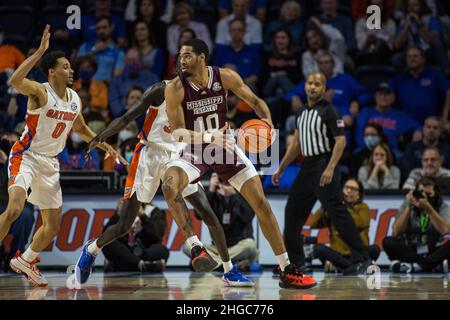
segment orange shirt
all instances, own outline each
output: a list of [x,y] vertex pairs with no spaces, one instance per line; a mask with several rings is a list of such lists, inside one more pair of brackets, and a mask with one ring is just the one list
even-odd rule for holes
[[5,70],[9,68],[16,69],[25,59],[25,57],[23,53],[14,46],[12,45],[7,44],[3,45],[0,45],[0,73],[4,72]]
[[[90,83],[89,89],[89,93],[91,100],[91,107],[99,109],[108,109],[108,88],[104,82],[92,79]],[[72,89],[77,91],[81,88],[82,84],[80,79],[73,83]]]

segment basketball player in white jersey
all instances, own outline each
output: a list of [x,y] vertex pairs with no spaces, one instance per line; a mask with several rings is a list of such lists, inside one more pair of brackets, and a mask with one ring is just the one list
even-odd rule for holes
[[[82,284],[88,280],[95,258],[104,246],[128,233],[136,217],[142,203],[151,203],[166,170],[166,164],[172,160],[177,159],[181,151],[187,144],[175,141],[170,130],[166,110],[164,94],[166,82],[155,84],[146,90],[142,98],[121,117],[114,120],[94,139],[94,143],[90,145],[89,152],[94,144],[104,141],[124,128],[133,120],[146,111],[146,117],[143,127],[138,136],[141,140],[136,146],[126,182],[124,196],[124,202],[119,213],[120,218],[118,223],[108,228],[98,239],[89,241],[83,249],[75,267],[75,275],[78,282]],[[228,286],[254,286],[253,282],[242,274],[232,265],[226,243],[224,231],[218,219],[210,205],[202,186],[198,183],[189,185],[182,191],[182,196],[191,203],[208,227],[212,238],[218,249],[224,269],[223,282]],[[196,271],[212,271],[218,264],[211,258],[194,232],[187,216],[181,216],[176,222],[186,239],[187,246],[191,249],[192,265]]]
[[[73,90],[67,87],[73,82],[73,71],[63,52],[52,52],[42,57],[49,46],[50,28],[48,24],[43,33],[40,45],[37,51],[20,65],[10,78],[10,84],[20,93],[28,96],[26,126],[20,140],[16,142],[10,153],[8,170],[9,180],[8,187],[9,199],[7,209],[0,216],[0,242],[6,236],[12,223],[16,220],[22,211],[26,200],[39,207],[43,223],[34,236],[31,244],[23,254],[17,253],[16,257],[11,260],[10,265],[15,272],[22,274],[33,284],[39,286],[46,286],[48,282],[39,271],[36,265],[39,261],[38,254],[47,247],[53,237],[58,234],[60,222],[62,203],[62,194],[59,182],[59,163],[56,157],[64,148],[69,134],[73,129],[84,141],[89,142],[95,137],[95,133],[87,126],[82,115],[80,98]],[[41,59],[41,69],[48,77],[48,82],[43,84],[27,79],[26,75]],[[110,146],[106,144],[96,145],[116,158],[119,154]],[[31,187],[31,193],[28,198],[28,191]],[[122,162],[127,163],[124,159],[119,157]]]

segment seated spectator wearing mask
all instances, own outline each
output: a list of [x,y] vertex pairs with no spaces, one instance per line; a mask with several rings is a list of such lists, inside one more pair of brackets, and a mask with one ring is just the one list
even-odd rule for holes
[[[135,121],[131,121],[126,128],[121,130],[118,134],[118,138],[117,145],[121,145],[125,141],[131,138],[137,137],[139,130],[138,128],[142,128],[145,118],[145,114],[138,117]],[[144,92],[143,88],[136,86],[131,86],[128,91],[125,100],[126,104],[124,109],[127,110],[130,108],[140,100]]]
[[364,148],[358,150],[352,154],[350,168],[350,176],[357,176],[359,168],[363,166],[368,164],[372,155],[373,150],[378,144],[383,143],[387,143],[387,139],[384,135],[383,130],[378,124],[367,124],[364,130]]
[[[212,208],[217,215],[224,230],[227,245],[231,261],[238,266],[241,271],[255,270],[259,270],[260,266],[257,262],[259,254],[256,243],[253,237],[253,228],[252,224],[255,214],[247,203],[228,182],[221,181],[216,173],[212,173],[210,181],[210,185],[207,196]],[[221,262],[216,245],[212,244],[210,245],[204,245],[207,251],[215,261]],[[183,252],[190,257],[190,252],[185,245]],[[222,265],[218,262],[218,266]]]
[[[321,207],[312,217],[310,223],[311,228],[329,228],[330,232],[330,247],[323,244],[314,246],[313,254],[314,258],[320,259],[324,265],[327,272],[336,269],[341,272],[351,266],[350,254],[350,250],[343,240],[338,234],[331,222],[326,211]],[[361,182],[353,178],[349,178],[345,183],[343,189],[343,196],[349,212],[354,221],[359,232],[364,245],[368,247],[369,256],[371,260],[375,261],[379,258],[380,250],[376,244],[369,245],[370,210],[367,204],[363,202],[364,194],[364,188]]]
[[392,236],[386,237],[383,242],[383,246],[386,253],[391,261],[391,271],[396,273],[427,272],[431,271],[436,267],[442,264],[446,260],[450,259],[450,242],[441,243],[441,236],[450,233],[450,207],[443,200],[441,196],[439,187],[435,179],[430,177],[422,177],[414,187],[407,195],[405,200],[399,209],[393,228]]
[[403,189],[407,189],[409,190],[414,189],[418,182],[422,177],[445,178],[450,177],[450,170],[442,167],[442,160],[439,149],[435,147],[428,147],[423,152],[421,161],[422,165],[422,168],[417,168],[411,171],[406,181],[403,186]]
[[365,189],[374,189],[378,190],[385,189],[398,189],[400,185],[400,169],[393,164],[393,157],[388,145],[383,143],[381,143],[374,148],[368,164],[361,167],[358,173],[358,177]]
[[[152,272],[160,272],[164,270],[170,253],[168,248],[161,243],[166,230],[166,217],[164,211],[149,204],[142,204],[130,232],[126,235],[118,239],[103,247],[102,251],[106,258],[105,265],[105,271],[129,271]],[[120,218],[118,214],[120,208],[123,204],[123,199],[118,200],[118,207],[115,214],[106,225],[104,230],[117,223]]]

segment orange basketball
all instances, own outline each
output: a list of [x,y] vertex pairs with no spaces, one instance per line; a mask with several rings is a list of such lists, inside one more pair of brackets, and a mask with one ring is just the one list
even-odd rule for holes
[[238,134],[238,140],[240,145],[248,152],[254,153],[258,153],[266,150],[272,143],[271,138],[271,127],[265,122],[261,120],[257,119],[252,119],[245,122],[240,128]]

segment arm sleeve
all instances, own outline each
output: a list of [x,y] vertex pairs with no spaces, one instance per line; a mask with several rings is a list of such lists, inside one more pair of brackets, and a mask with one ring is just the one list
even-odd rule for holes
[[407,179],[403,186],[403,189],[406,189],[411,190],[415,188],[417,179],[420,175],[420,169],[414,169],[410,174]]
[[334,137],[338,136],[342,136],[345,135],[345,126],[341,116],[340,115],[338,110],[334,106],[330,105],[327,109],[325,122],[328,128],[331,132]]
[[362,183],[364,187],[364,189],[378,189],[378,185],[377,181],[370,178],[370,174],[367,166],[363,166],[359,168],[358,173],[358,178]]

